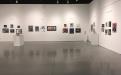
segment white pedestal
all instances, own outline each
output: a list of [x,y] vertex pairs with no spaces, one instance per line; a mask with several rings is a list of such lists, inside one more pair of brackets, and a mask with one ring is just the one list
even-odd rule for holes
[[20,36],[14,35],[14,39],[13,43],[14,41],[14,46],[23,46],[24,44],[24,39],[23,35],[18,35]]

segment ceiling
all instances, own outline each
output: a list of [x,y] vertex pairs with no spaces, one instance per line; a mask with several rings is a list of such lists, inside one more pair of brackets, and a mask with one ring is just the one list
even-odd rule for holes
[[0,0],[0,4],[88,4],[93,0]]

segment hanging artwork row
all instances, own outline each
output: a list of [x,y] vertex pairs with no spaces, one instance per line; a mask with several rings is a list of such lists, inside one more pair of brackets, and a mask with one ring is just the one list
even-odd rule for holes
[[81,33],[81,28],[79,26],[81,25],[77,25],[76,29],[74,26],[74,23],[70,23],[70,27],[68,29],[67,24],[64,24],[64,28],[62,29],[63,33],[67,33],[72,34],[77,33]]
[[112,32],[115,33],[117,32],[117,23],[115,22],[109,21],[104,24],[102,24],[101,28],[101,32],[105,32],[105,35],[112,35]]
[[21,34],[22,34],[22,30],[19,24],[15,29],[14,27],[13,23],[12,25],[11,23],[9,28],[8,25],[3,25],[2,32],[3,33],[16,33],[18,30],[19,29]]
[[47,28],[47,31],[56,31],[57,30],[56,26],[46,26],[48,27],[44,26],[40,26],[42,27],[36,26],[34,27],[33,25],[29,25],[28,28],[29,33],[30,32],[34,32],[35,29],[35,32],[40,32],[38,31],[45,32]]

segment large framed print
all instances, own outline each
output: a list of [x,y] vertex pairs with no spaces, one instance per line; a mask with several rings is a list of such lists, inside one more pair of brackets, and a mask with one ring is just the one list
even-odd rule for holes
[[57,31],[56,26],[47,26],[47,31],[56,31],[56,29]]

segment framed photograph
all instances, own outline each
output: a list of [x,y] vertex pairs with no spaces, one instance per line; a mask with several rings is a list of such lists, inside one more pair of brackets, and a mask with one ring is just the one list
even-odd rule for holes
[[117,32],[117,23],[113,23],[112,27],[112,31],[115,32]]
[[70,28],[70,34],[74,34],[74,28]]
[[21,28],[19,24],[17,27],[17,28]]
[[110,20],[109,22],[109,26],[110,28],[112,24]]
[[108,31],[109,30],[105,29],[105,35],[107,35]]
[[102,24],[101,29],[102,32],[104,32],[104,24]]
[[45,26],[41,26],[42,33],[43,32],[45,32],[45,28],[46,30]]
[[16,29],[16,34],[22,34],[22,29]]
[[70,23],[70,27],[74,27],[74,23]]
[[63,28],[63,33],[68,33],[68,28]]
[[3,28],[2,31],[4,33],[9,33],[9,29],[7,28]]
[[7,28],[7,25],[4,25],[4,28]]
[[14,28],[14,25],[12,24],[10,24],[10,28]]
[[35,26],[35,31],[38,32],[39,32],[39,26]]
[[67,24],[64,24],[64,27],[67,27]]
[[10,33],[14,33],[16,31],[14,29],[10,29]]
[[111,35],[111,29],[108,29],[108,35]]
[[56,31],[56,26],[47,26],[47,31]]
[[28,26],[28,30],[29,32],[33,32],[33,26]]
[[76,28],[75,31],[77,33],[81,33],[81,28]]

